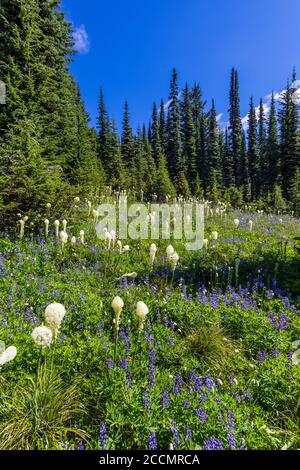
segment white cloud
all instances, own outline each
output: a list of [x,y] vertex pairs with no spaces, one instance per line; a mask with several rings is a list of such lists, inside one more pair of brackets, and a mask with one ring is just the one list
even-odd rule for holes
[[76,51],[80,54],[86,54],[89,52],[90,48],[90,44],[87,32],[84,25],[80,25],[79,27],[74,30],[73,35],[74,47]]
[[219,113],[216,118],[216,120],[218,123],[221,119],[223,115],[223,113]]

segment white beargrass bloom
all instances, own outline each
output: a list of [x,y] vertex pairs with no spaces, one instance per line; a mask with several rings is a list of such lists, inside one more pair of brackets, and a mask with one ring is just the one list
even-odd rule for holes
[[155,243],[152,243],[150,247],[150,262],[152,266],[153,266],[153,265],[155,258],[157,250],[157,247]]
[[53,341],[53,334],[51,329],[45,326],[39,326],[34,329],[31,335],[36,345],[40,346],[41,347],[46,347],[51,345]]
[[130,273],[126,273],[121,276],[121,280],[123,278],[130,278],[135,279],[138,275],[138,273],[136,272],[132,272]]
[[78,196],[74,198],[74,203],[77,204],[80,202],[80,198]]
[[46,206],[47,209],[49,210],[51,207],[51,203],[47,203]]
[[49,220],[47,219],[44,220],[45,228],[45,235],[46,239],[48,237],[49,225]]
[[122,251],[122,244],[121,240],[118,240],[117,243],[117,245],[119,249],[119,252],[121,255]]
[[166,249],[167,258],[170,262],[170,258],[175,252],[175,251],[172,245],[168,245],[168,247]]
[[28,216],[24,216],[24,219],[23,217],[24,222],[27,222],[28,220]]
[[123,248],[123,251],[124,253],[129,251],[130,250],[129,245],[125,245]]
[[71,241],[72,246],[75,246],[76,244],[76,237],[74,236],[72,236]]
[[63,227],[63,231],[67,232],[66,231],[67,225],[67,221],[65,219],[62,221]]
[[170,257],[170,262],[172,271],[174,272],[176,268],[179,258],[179,254],[178,256],[177,252],[173,252],[175,253]]
[[113,248],[116,240],[116,234],[115,230],[111,230],[110,232],[112,239],[112,246]]
[[63,229],[60,233],[59,237],[60,239],[60,243],[61,241],[62,245],[66,244],[68,240],[68,236],[67,231],[66,233]]
[[123,307],[124,307],[124,303],[121,297],[117,296],[113,299],[113,300],[111,305],[115,313],[115,322],[117,330],[119,329],[120,319]]
[[111,245],[112,237],[110,232],[106,231],[105,234],[105,239],[106,249],[109,250]]
[[208,239],[203,239],[203,246],[206,250],[208,247]]
[[254,221],[250,220],[249,220],[248,224],[249,222],[249,228],[251,232],[253,227],[253,222]]
[[9,346],[0,356],[0,367],[4,365],[6,363],[12,360],[16,357],[17,351],[16,347],[14,346]]
[[236,228],[239,226],[240,220],[236,218],[236,220],[235,218],[233,222],[234,222],[235,229]]
[[20,238],[23,238],[25,229],[25,222],[24,220],[20,220]]
[[213,231],[211,234],[211,236],[213,240],[217,240],[218,238],[218,232],[217,231]]
[[84,244],[84,238],[85,234],[84,230],[80,230],[80,240],[81,244]]
[[66,312],[65,308],[62,304],[58,303],[54,303],[50,304],[46,307],[44,315],[46,323],[52,331],[54,336],[56,337],[58,333],[61,324]]
[[147,306],[144,302],[140,301],[139,301],[136,306],[136,315],[138,319],[139,323],[139,329],[140,331],[143,330],[146,317],[149,312],[149,310]]
[[60,222],[59,220],[55,220],[54,224],[55,228],[55,234],[56,238],[59,238],[59,228]]
[[88,216],[90,216],[92,205],[93,204],[89,201],[87,201],[88,209]]

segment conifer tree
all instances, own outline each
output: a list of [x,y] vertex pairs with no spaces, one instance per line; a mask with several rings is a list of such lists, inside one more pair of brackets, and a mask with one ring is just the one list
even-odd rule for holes
[[160,155],[162,152],[162,150],[160,138],[160,132],[158,116],[156,104],[154,102],[153,107],[152,116],[151,137],[151,143],[153,151],[153,156],[154,160],[158,165]]
[[167,129],[167,159],[169,171],[173,181],[178,180],[180,172],[184,172],[184,165],[182,152],[182,148],[180,126],[180,112],[179,95],[177,79],[177,73],[175,69],[173,69],[170,87],[170,93],[169,100],[170,102],[168,110]]
[[268,189],[268,172],[266,156],[267,144],[267,139],[265,123],[266,121],[264,110],[263,101],[261,97],[259,107],[258,132],[258,141],[259,163],[259,194],[265,194]]
[[[300,166],[299,160],[300,150],[300,144],[298,127],[299,123],[298,107],[294,85],[289,84],[288,82],[286,90],[282,93],[281,97],[279,114],[280,130],[280,149],[281,169],[283,196],[288,199],[291,199],[293,188],[292,182],[297,170]],[[293,75],[293,83],[295,82],[295,78]]]
[[275,103],[274,94],[273,91],[271,97],[270,110],[268,122],[267,142],[266,149],[266,164],[268,179],[267,177],[268,185],[268,190],[273,191],[275,186],[278,182],[279,177],[280,173],[280,164],[278,142],[278,134],[277,123],[276,110]]
[[185,170],[190,187],[190,188],[194,188],[196,177],[197,176],[196,147],[195,129],[193,120],[189,89],[187,83],[183,92],[183,100],[181,104],[181,109],[182,141],[182,145],[185,164]]
[[130,123],[130,118],[128,102],[126,101],[124,106],[123,125],[121,143],[121,153],[123,162],[126,167],[130,172],[134,171],[134,152],[135,148],[132,130]]
[[212,188],[213,184],[217,187],[221,184],[221,178],[222,174],[221,165],[220,146],[219,129],[217,124],[215,107],[214,100],[212,100],[212,105],[211,110],[209,114],[209,130],[208,135],[207,158],[207,168],[206,172],[207,176],[207,180],[206,181],[207,187]]
[[163,153],[166,154],[166,130],[165,113],[165,109],[163,100],[161,100],[160,104],[159,123],[159,133],[160,137],[161,147]]
[[231,72],[230,93],[229,116],[229,144],[233,162],[234,166],[234,173],[235,183],[238,187],[242,184],[241,177],[241,173],[240,169],[244,162],[241,162],[241,155],[242,133],[242,126],[240,114],[240,106],[239,89],[238,76],[237,71],[233,68]]
[[259,175],[259,159],[257,139],[257,125],[256,112],[253,101],[253,97],[251,97],[250,102],[250,108],[248,116],[248,150],[247,154],[248,158],[249,178],[251,187],[251,197],[253,200],[258,197],[258,193],[259,185],[258,181]]

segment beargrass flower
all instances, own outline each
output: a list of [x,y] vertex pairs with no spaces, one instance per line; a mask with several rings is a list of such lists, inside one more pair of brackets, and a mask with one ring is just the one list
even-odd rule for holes
[[85,234],[84,230],[80,230],[80,241],[83,246],[84,243],[84,238]]
[[59,220],[55,220],[54,224],[55,228],[55,235],[58,240],[59,237],[59,228],[60,222]]
[[0,367],[1,367],[8,362],[13,360],[16,356],[17,352],[17,350],[15,346],[9,346],[0,356]]
[[20,222],[20,233],[19,235],[21,239],[23,238],[25,229],[25,221],[21,219]]
[[175,251],[172,245],[169,245],[166,250],[167,257],[168,261],[170,261],[170,257],[175,253]]
[[151,266],[153,266],[157,250],[157,247],[155,243],[152,243],[150,247],[150,260]]
[[211,234],[211,236],[213,240],[217,240],[218,238],[218,232],[217,231],[213,231]]
[[50,304],[46,307],[44,315],[46,323],[52,331],[54,337],[57,337],[58,332],[61,324],[66,312],[65,308],[62,304],[58,303],[54,303]]
[[139,301],[136,306],[136,315],[138,319],[139,323],[139,329],[140,331],[143,330],[146,317],[149,312],[149,310],[147,306],[144,302],[140,301]]
[[173,272],[173,274],[175,270],[179,259],[179,255],[175,252],[174,251],[173,255],[171,255],[169,259],[171,267],[171,268]]
[[49,228],[49,220],[47,219],[44,220],[45,228],[45,238],[49,237],[48,236]]
[[80,202],[80,198],[78,196],[74,198],[74,203],[77,204]]
[[239,226],[240,220],[236,218],[236,220],[235,218],[233,222],[234,222],[235,229],[236,228]]
[[40,346],[40,347],[44,348],[51,345],[53,340],[53,336],[52,331],[51,329],[45,326],[39,326],[34,329],[31,335],[36,345]]
[[203,239],[203,246],[206,250],[208,247],[208,239]]
[[72,236],[71,241],[71,245],[74,247],[76,244],[76,237],[74,236]]
[[65,218],[62,222],[63,226],[63,231],[65,231],[66,233],[67,223],[66,219]]

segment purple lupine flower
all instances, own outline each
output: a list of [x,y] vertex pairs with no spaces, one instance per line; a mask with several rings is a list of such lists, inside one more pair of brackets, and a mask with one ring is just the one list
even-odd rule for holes
[[280,350],[278,348],[274,348],[276,349],[272,352],[272,356],[274,357],[276,357],[280,354]]
[[184,398],[183,403],[186,409],[189,409],[190,408],[190,404],[189,400],[185,399]]
[[214,383],[211,377],[209,376],[211,375],[206,375],[205,378],[205,387],[209,389],[210,390],[214,387]]
[[179,443],[179,438],[178,429],[176,425],[176,421],[174,420],[172,420],[172,426],[171,431],[174,437],[174,441],[173,446],[175,450],[178,447]]
[[236,444],[234,428],[234,421],[235,423],[234,413],[230,410],[228,408],[227,430],[226,428],[227,440],[230,451],[236,449]]
[[175,341],[173,337],[170,339],[170,347],[173,348],[175,344]]
[[173,388],[173,395],[178,396],[181,392],[183,388],[183,381],[182,374],[179,372],[176,377],[175,380]]
[[268,353],[264,350],[262,350],[258,352],[256,358],[258,361],[261,366],[263,362],[268,359]]
[[148,437],[148,449],[151,450],[157,450],[157,445],[156,436],[154,432],[150,432],[150,433]]
[[150,388],[154,388],[155,386],[155,372],[154,367],[150,366],[148,370],[148,376],[149,384]]
[[154,367],[156,363],[156,353],[154,348],[151,348],[149,354],[150,362],[150,366],[153,366]]
[[191,429],[188,426],[185,431],[185,442],[187,442],[187,441],[192,439],[193,437]]
[[128,389],[131,389],[132,388],[132,384],[133,374],[131,371],[129,371],[126,376],[126,385]]
[[112,369],[114,367],[114,363],[112,359],[110,357],[106,362],[108,369]]
[[107,429],[106,428],[105,423],[102,422],[100,425],[99,436],[99,446],[100,450],[106,450],[107,445],[108,441]]
[[166,389],[165,387],[162,392],[162,407],[164,410],[168,408],[169,406],[169,401],[170,403],[169,397],[169,393]]
[[85,450],[85,447],[83,443],[81,442],[80,442],[77,447],[77,450]]
[[125,371],[126,369],[127,371],[127,365],[128,367],[127,360],[126,356],[124,356],[121,361],[121,369]]
[[214,436],[209,437],[211,438],[206,439],[203,443],[203,449],[206,450],[223,450],[223,445],[221,441]]
[[207,422],[208,418],[208,417],[205,411],[199,407],[195,410],[195,412],[197,417],[199,417],[202,422]]

